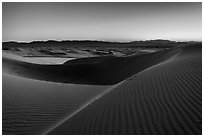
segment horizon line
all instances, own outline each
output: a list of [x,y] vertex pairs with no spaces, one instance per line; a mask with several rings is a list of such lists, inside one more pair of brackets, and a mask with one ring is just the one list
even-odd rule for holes
[[121,41],[115,40],[116,41],[112,40],[106,40],[90,39],[65,39],[59,40],[55,39],[39,40],[24,41],[16,40],[2,41],[3,42],[11,42],[24,43],[39,42],[43,42],[54,41],[58,42],[67,41],[93,41],[104,42],[123,43],[127,43],[139,41],[147,41],[162,40],[170,41],[179,42],[202,42],[202,40],[173,40],[169,39],[155,38],[157,39],[153,39],[137,40],[130,40],[124,41],[126,40]]

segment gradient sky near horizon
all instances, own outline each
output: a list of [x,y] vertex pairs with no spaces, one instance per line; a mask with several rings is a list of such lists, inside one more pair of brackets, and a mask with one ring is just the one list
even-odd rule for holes
[[202,2],[180,3],[176,2],[172,3],[160,3],[156,2],[152,3],[140,3],[136,2],[132,3],[72,3],[69,2],[65,3],[36,3],[26,2],[28,3],[3,2],[2,7],[2,17],[3,41],[22,41],[45,40],[94,40],[117,41],[127,41],[157,39],[166,39],[180,41],[202,41]]

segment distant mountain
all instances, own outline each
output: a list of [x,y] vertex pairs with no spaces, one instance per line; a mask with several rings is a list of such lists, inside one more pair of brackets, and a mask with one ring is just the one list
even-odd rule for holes
[[[154,47],[156,48],[161,47],[159,48],[166,47],[170,47],[179,45],[184,44],[192,43],[192,41],[190,42],[178,42],[167,40],[160,39],[156,39],[156,40],[136,41],[128,42],[114,42],[100,41],[82,40],[69,40],[57,41],[53,40],[43,41],[33,41],[28,43],[24,42],[13,42],[15,41],[4,42],[2,43],[3,47],[3,48],[14,47],[30,47],[46,46],[44,47],[53,46],[57,46],[76,47]],[[194,43],[196,43],[195,41]]]

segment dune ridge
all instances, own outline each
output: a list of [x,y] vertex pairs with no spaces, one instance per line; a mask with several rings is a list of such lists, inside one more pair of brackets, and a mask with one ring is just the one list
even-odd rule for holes
[[65,121],[54,129],[46,134],[126,134],[198,134],[198,135],[202,134],[202,45],[192,45],[190,46],[180,47],[180,52],[175,56],[167,60],[163,60],[164,62],[156,65],[144,70],[139,73],[134,75],[126,80],[121,84],[91,104],[80,111],[75,115]]
[[63,123],[67,120],[69,119],[85,108],[94,102],[99,99],[106,94],[107,94],[113,89],[120,85],[122,82],[119,83],[106,89],[102,92],[96,96],[92,99],[91,99],[87,102],[85,103],[76,110],[74,111],[70,114],[68,114],[68,116],[63,119],[59,120],[61,121],[56,122],[56,124],[48,128],[48,130],[46,130],[43,132],[41,133],[44,135],[45,135],[57,127]]
[[8,68],[2,70],[10,74],[24,77],[32,79],[36,79],[45,81],[49,81],[63,83],[83,84],[96,85],[111,85],[116,84],[133,75],[149,67],[167,60],[179,52],[180,52],[180,48],[171,48],[173,49],[160,51],[159,52],[142,55],[137,55],[125,57],[116,57],[110,56],[100,57],[96,57],[77,59],[68,61],[61,65],[48,65],[34,64],[17,60],[11,58],[7,58],[3,56],[2,63],[3,61],[3,67]]

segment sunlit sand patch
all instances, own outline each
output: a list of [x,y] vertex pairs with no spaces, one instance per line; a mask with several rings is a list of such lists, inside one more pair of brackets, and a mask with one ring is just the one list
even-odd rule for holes
[[8,58],[17,60],[30,63],[39,64],[62,64],[70,60],[72,60],[76,58],[68,58],[52,57],[24,57],[16,55],[9,53],[2,52],[2,56]]

